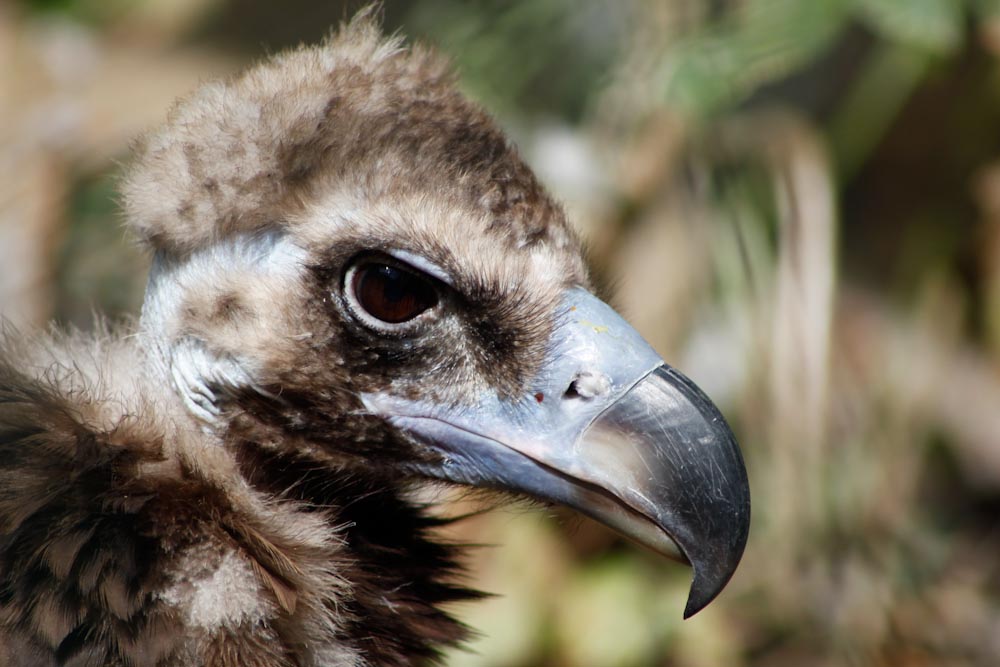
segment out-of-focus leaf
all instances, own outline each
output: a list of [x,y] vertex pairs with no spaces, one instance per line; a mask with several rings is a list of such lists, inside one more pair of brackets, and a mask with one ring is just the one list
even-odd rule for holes
[[580,2],[573,0],[542,0],[534,2],[512,3],[495,0],[428,0],[414,4],[407,16],[411,36],[424,36],[446,48],[456,60],[465,86],[491,108],[513,114],[541,109],[577,120],[585,109],[590,95],[596,91],[595,81],[603,79],[615,56],[628,10],[625,4],[607,0]]
[[898,113],[925,75],[930,63],[927,54],[896,44],[883,43],[879,45],[839,107],[833,118],[829,131],[831,143],[842,178],[849,178],[861,164],[885,133]]
[[712,113],[727,105],[737,102],[759,85],[787,75],[827,47],[850,16],[849,0],[817,0],[813,2],[799,2],[795,0],[753,0],[740,5],[740,10],[725,15],[719,22],[709,26],[704,32],[679,41],[663,58],[660,74],[667,102],[697,116]]
[[1000,0],[971,0],[971,5],[974,12],[982,18],[995,18],[1000,15]]
[[888,38],[912,47],[936,53],[945,53],[953,51],[961,45],[964,16],[964,3],[959,0],[858,0],[861,12],[873,27]]

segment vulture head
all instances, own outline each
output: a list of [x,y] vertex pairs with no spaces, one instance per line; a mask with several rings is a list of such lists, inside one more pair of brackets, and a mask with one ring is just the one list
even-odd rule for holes
[[449,67],[431,51],[382,37],[373,21],[363,16],[318,46],[283,53],[233,78],[205,85],[173,108],[164,126],[142,138],[123,186],[127,223],[154,258],[136,335],[49,341],[43,351],[9,340],[0,375],[0,444],[20,467],[0,474],[0,640],[16,664],[141,665],[408,665],[435,655],[438,647],[459,641],[464,631],[437,605],[472,595],[452,582],[456,549],[434,539],[434,523],[413,493],[428,483],[469,486],[572,507],[641,544],[694,568],[686,617],[706,606],[728,582],[743,552],[749,521],[748,484],[738,447],[718,408],[591,291],[579,241],[563,214],[488,115],[457,92]]

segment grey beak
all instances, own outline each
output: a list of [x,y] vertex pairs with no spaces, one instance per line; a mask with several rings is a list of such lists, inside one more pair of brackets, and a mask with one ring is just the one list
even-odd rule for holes
[[[592,452],[587,459],[608,462],[601,466],[606,488],[617,488],[623,503],[651,520],[668,535],[695,572],[684,616],[690,617],[714,599],[730,579],[742,556],[749,529],[749,488],[744,466],[736,441],[717,408],[687,377],[665,364],[656,369],[600,415],[584,433],[584,444]],[[631,476],[629,483],[616,485],[610,478],[624,479]],[[631,537],[627,529],[620,531]]]
[[718,409],[688,378],[667,365],[616,312],[588,292],[578,288],[567,291],[553,334],[548,359],[521,401],[504,401],[493,395],[481,395],[469,404],[441,405],[384,394],[369,394],[362,397],[368,409],[443,456],[441,464],[423,472],[452,482],[519,492],[539,499],[567,505],[615,529],[640,544],[692,566],[694,576],[684,615],[687,619],[714,599],[728,582],[740,561],[749,531],[750,504],[748,480],[737,442]]

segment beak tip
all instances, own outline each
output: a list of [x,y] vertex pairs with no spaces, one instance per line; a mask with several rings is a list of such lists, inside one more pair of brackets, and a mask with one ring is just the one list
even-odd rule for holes
[[707,586],[703,580],[698,575],[696,570],[683,615],[684,620],[689,619],[710,604],[721,591],[725,584],[721,586]]
[[699,572],[696,567],[688,598],[683,615],[685,621],[709,605],[719,594],[729,581],[730,576],[726,576],[720,580],[716,577],[709,577],[699,576]]
[[683,616],[685,620],[696,614],[713,601],[729,583],[741,559],[746,545],[749,532],[749,498],[742,509],[735,534],[735,540],[724,548],[700,553],[690,560],[693,570],[693,576],[690,590]]

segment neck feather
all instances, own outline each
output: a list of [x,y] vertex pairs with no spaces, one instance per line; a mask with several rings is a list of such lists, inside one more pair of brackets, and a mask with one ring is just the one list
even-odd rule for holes
[[461,573],[457,545],[444,543],[434,532],[449,520],[430,516],[423,507],[407,499],[406,484],[400,480],[373,476],[368,469],[345,469],[333,472],[309,457],[272,452],[249,440],[235,445],[240,469],[252,487],[266,494],[325,511],[342,532],[347,553],[346,570],[337,574],[345,578],[352,593],[343,618],[348,619],[341,629],[345,640],[375,665],[407,665],[439,657],[439,648],[458,645],[467,637],[467,629],[440,607],[452,602],[475,599],[482,595],[452,583]]

